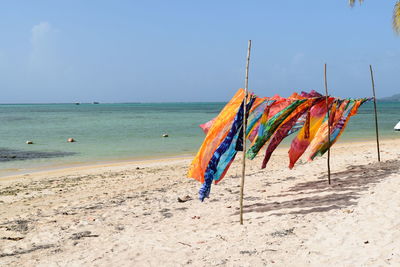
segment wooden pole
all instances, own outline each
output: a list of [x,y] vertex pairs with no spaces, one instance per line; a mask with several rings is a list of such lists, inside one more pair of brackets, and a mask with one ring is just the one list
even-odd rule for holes
[[330,120],[329,103],[329,99],[327,81],[327,64],[325,64],[324,67],[324,80],[326,96],[326,103],[327,113],[328,121],[327,119],[328,127],[328,151],[327,160],[328,178],[328,184],[331,184],[331,180],[330,165]]
[[248,80],[249,66],[250,56],[251,44],[251,40],[248,41],[247,59],[246,63],[245,82],[245,93],[243,109],[244,113],[243,120],[243,148],[242,169],[241,185],[240,190],[240,224],[243,225],[243,200],[244,190],[245,174],[246,158],[245,160],[246,152],[246,133],[247,123],[246,108],[248,93]]
[[378,162],[380,162],[380,156],[379,139],[378,122],[377,112],[376,99],[375,89],[374,78],[373,72],[372,65],[370,65],[370,70],[372,86],[373,96],[374,109],[375,117],[376,138],[377,146],[377,150]]

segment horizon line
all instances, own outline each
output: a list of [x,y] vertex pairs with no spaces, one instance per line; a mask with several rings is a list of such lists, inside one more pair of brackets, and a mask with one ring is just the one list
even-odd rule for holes
[[81,105],[90,105],[109,104],[150,104],[177,103],[226,103],[229,101],[168,101],[162,102],[164,101],[154,102],[139,101],[131,102],[101,102],[96,101],[92,102],[36,102],[16,103],[0,103],[0,105],[43,105],[47,104],[49,105],[56,104],[60,104]]

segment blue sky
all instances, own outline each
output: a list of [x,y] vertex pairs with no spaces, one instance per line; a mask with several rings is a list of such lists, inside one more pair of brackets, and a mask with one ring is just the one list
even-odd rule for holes
[[369,63],[374,66],[378,98],[400,92],[400,39],[391,30],[391,16],[395,1],[378,1],[368,0],[352,9],[347,6],[348,0],[268,1],[173,1],[38,1],[3,1],[0,11],[0,103],[99,102],[118,102],[203,101],[227,101],[237,89],[244,86],[244,74],[247,42],[250,38],[253,42],[250,70],[249,88],[261,96],[270,96],[277,93],[286,96],[297,90],[323,90],[323,63],[328,63],[328,81],[331,94],[342,97],[370,96]]

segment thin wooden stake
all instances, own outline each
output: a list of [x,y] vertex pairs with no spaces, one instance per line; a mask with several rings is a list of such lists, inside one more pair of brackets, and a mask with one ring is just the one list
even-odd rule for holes
[[243,109],[244,113],[243,120],[243,148],[242,169],[242,176],[241,180],[240,197],[240,224],[243,225],[243,200],[244,190],[245,174],[246,158],[245,160],[246,152],[246,134],[247,122],[246,109],[248,93],[248,80],[249,66],[250,56],[251,44],[251,40],[248,41],[247,61],[246,65],[245,82],[245,93]]
[[329,103],[329,99],[327,81],[327,64],[325,64],[324,67],[324,78],[326,97],[326,103],[328,122],[327,120],[328,126],[328,153],[327,160],[328,178],[328,183],[331,184],[331,180],[330,165],[330,120]]
[[377,146],[377,150],[378,162],[380,162],[380,156],[379,139],[378,122],[377,112],[376,99],[375,90],[374,77],[373,72],[372,65],[370,65],[371,80],[372,84],[373,98],[374,107],[375,119],[376,137]]

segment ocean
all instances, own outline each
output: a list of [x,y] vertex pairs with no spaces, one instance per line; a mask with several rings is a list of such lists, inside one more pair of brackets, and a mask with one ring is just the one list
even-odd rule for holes
[[[48,168],[68,166],[72,164],[88,164],[126,160],[139,160],[194,155],[204,139],[204,135],[198,125],[215,117],[223,107],[225,103],[142,103],[104,104],[99,104],[6,104],[0,105],[0,175],[18,172],[26,172],[40,168]],[[375,139],[375,128],[373,112],[373,105],[370,101],[362,106],[357,116],[352,117],[346,130],[339,141],[362,141]],[[393,130],[394,125],[400,120],[400,102],[378,102],[379,127],[381,138],[400,138],[400,133]],[[66,142],[68,138],[73,138],[78,142],[70,143]],[[26,140],[31,140],[35,144],[27,145]],[[161,137],[165,133],[169,134],[168,138]],[[289,145],[288,139],[282,146]]]

